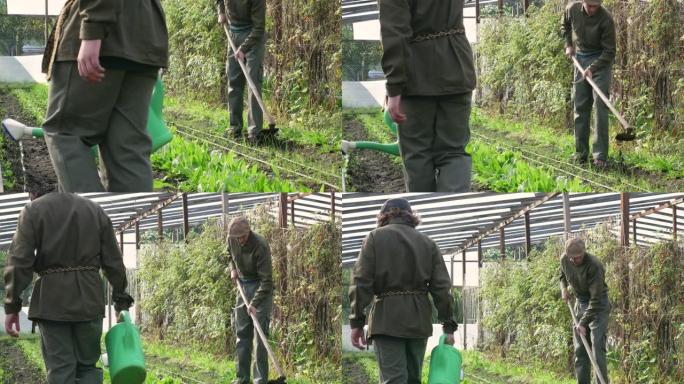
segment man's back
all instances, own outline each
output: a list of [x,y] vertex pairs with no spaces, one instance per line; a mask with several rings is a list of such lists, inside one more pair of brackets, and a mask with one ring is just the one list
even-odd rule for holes
[[14,311],[21,305],[19,295],[32,279],[34,271],[40,276],[35,282],[29,309],[29,318],[58,321],[87,321],[104,317],[104,305],[103,282],[99,273],[100,268],[104,269],[114,287],[113,300],[130,305],[131,299],[124,291],[126,286],[125,268],[110,221],[105,212],[94,202],[73,194],[61,193],[51,193],[29,203],[20,214],[18,226],[9,251],[5,277],[8,290],[4,305]]

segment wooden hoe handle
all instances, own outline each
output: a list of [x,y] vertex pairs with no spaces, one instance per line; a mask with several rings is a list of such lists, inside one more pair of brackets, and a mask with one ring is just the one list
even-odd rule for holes
[[[626,130],[630,130],[631,126],[617,110],[606,95],[602,92],[596,83],[590,78],[584,78],[592,87],[594,90],[608,107],[621,124]],[[572,60],[576,68],[583,74],[585,70],[578,61],[575,56],[572,56]]]
[[[593,351],[590,347],[585,335],[580,334],[577,330],[573,329],[574,332],[577,332],[580,337],[586,352],[588,355],[596,373],[597,377],[599,378],[600,384],[605,384],[607,383],[601,371],[598,367]],[[579,325],[572,307],[569,301],[566,303],[570,311],[572,318],[574,326],[577,327]]]
[[[250,76],[245,64],[243,61],[236,58],[236,60],[239,64],[246,79],[249,87],[253,95],[256,99],[259,105],[267,119],[271,127],[275,127],[275,120],[266,107],[261,96],[260,91],[259,93],[255,84]],[[237,52],[237,48],[230,36],[230,32],[227,23],[223,23],[222,25],[227,38],[230,45],[234,53]],[[221,11],[220,9],[218,11],[221,15]]]

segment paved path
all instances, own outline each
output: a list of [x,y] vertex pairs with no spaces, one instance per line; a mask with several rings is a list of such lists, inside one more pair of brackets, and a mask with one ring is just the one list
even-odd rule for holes
[[0,83],[47,83],[45,76],[41,71],[42,55],[31,55],[29,56],[0,56]]

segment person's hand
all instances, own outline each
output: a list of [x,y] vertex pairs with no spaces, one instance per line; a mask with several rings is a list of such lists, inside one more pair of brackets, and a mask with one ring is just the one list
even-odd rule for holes
[[366,350],[367,348],[367,341],[364,333],[364,329],[362,327],[360,328],[353,328],[351,332],[351,341],[353,346],[357,348],[362,350]]
[[449,333],[448,335],[447,333],[447,337],[445,340],[445,344],[452,345],[452,346],[455,345],[455,338],[453,333]]
[[221,13],[219,13],[218,16],[218,23],[221,24],[225,24],[227,21],[225,14]]
[[254,306],[250,305],[247,308],[248,313],[254,316],[256,316],[257,312],[257,310]]
[[588,68],[584,71],[583,76],[583,78],[588,79],[586,78],[591,79],[592,77],[592,71]]
[[581,335],[586,337],[586,327],[581,325],[577,325],[575,329]]
[[573,57],[575,54],[575,50],[573,46],[567,46],[565,49],[565,55],[569,58]]
[[237,283],[238,275],[237,270],[231,270],[230,274],[231,280],[235,283]]
[[244,61],[245,60],[245,56],[244,52],[242,52],[239,48],[235,53],[235,58],[240,61]]
[[567,288],[563,288],[561,291],[562,296],[562,300],[567,303],[569,300],[569,294]]
[[5,318],[5,332],[9,335],[13,337],[18,337],[20,330],[19,314],[7,314]]
[[78,55],[77,62],[79,74],[83,79],[94,83],[101,82],[105,75],[105,69],[100,64],[99,57],[101,46],[101,40],[82,40]]
[[392,96],[388,97],[387,102],[387,108],[392,120],[398,124],[405,122],[407,118],[401,109],[401,94],[396,96]]

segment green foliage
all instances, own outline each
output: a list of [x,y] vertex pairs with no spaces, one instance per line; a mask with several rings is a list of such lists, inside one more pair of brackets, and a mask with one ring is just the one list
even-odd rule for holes
[[[248,213],[254,230],[266,237],[271,247],[274,271],[275,298],[271,324],[271,338],[275,343],[279,361],[289,373],[287,378],[301,379],[293,382],[327,383],[339,381],[341,299],[339,295],[341,284],[339,227],[331,224],[317,224],[305,229],[280,229],[274,217],[267,212],[269,207],[262,207]],[[141,268],[138,273],[142,291],[141,310],[143,314],[145,332],[165,341],[193,347],[227,358],[234,348],[234,336],[230,321],[236,292],[225,270],[227,263],[223,230],[219,224],[210,220],[186,245],[166,242],[143,247]]]
[[548,191],[581,191],[588,192],[592,189],[576,178],[569,179],[561,176],[555,177],[552,172],[542,167],[532,166],[524,160],[519,152],[489,146],[481,141],[473,140],[468,144],[468,150],[472,156],[473,178],[477,183],[497,192]]
[[567,325],[571,323],[570,315],[564,303],[560,300],[558,280],[558,257],[563,251],[563,245],[558,238],[548,241],[544,250],[540,252],[532,252],[527,262],[511,262],[506,260],[487,267],[483,270],[481,293],[484,308],[483,326],[492,336],[489,345],[496,349],[505,350],[506,356],[520,359],[525,362],[538,363],[546,362],[549,368],[561,371],[566,360],[569,337]]
[[483,25],[480,43],[476,46],[480,60],[480,83],[485,88],[484,99],[488,104],[498,104],[501,109],[508,109],[511,113],[525,116],[530,115],[563,120],[572,78],[572,67],[563,55],[563,42],[558,33],[560,16],[555,4],[547,3],[540,8],[532,6],[529,10],[529,18],[504,17],[488,20]]
[[167,26],[169,30],[170,62],[169,70],[166,72],[164,80],[169,92],[183,95],[187,97],[216,103],[221,100],[222,90],[225,86],[225,66],[227,43],[223,31],[217,21],[217,12],[214,1],[163,0],[162,4],[166,15]]
[[[648,248],[621,248],[608,227],[601,227],[585,234],[589,252],[601,259],[606,269],[606,277],[612,309],[609,327],[609,354],[612,360],[611,381],[617,383],[639,383],[650,384],[668,382],[681,382],[684,378],[684,370],[680,363],[684,353],[684,285],[684,265],[682,245],[666,241]],[[487,347],[511,359],[529,363],[541,363],[558,372],[569,372],[572,353],[569,311],[560,298],[558,278],[559,258],[563,253],[563,245],[560,238],[550,238],[540,250],[534,251],[526,261],[517,263],[506,261],[489,266],[483,272],[481,295],[484,305],[483,327],[491,336],[487,341]]]
[[152,163],[154,168],[164,172],[161,186],[177,188],[182,190],[199,192],[208,191],[251,191],[255,192],[272,191],[284,192],[291,191],[308,191],[307,187],[280,178],[278,169],[272,168],[272,178],[258,169],[256,165],[250,165],[231,152],[224,152],[220,150],[211,150],[206,144],[186,140],[176,135],[170,143],[160,150],[152,155]]

